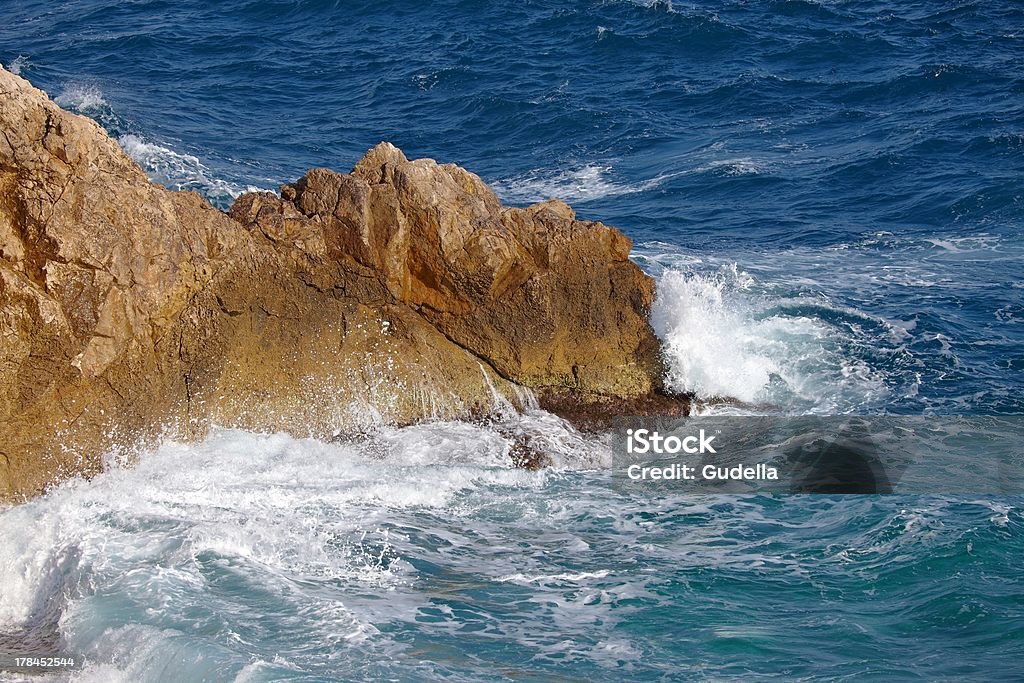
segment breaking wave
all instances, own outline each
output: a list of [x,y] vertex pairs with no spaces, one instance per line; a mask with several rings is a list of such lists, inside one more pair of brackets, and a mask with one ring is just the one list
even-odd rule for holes
[[[884,633],[856,646],[866,657],[888,630],[903,628],[905,617],[882,609],[864,613],[860,602],[820,601],[820,585],[852,593],[870,587],[929,614],[947,615],[950,601],[965,602],[964,622],[982,613],[948,581],[905,582],[906,571],[937,578],[955,570],[971,580],[1005,582],[1020,544],[1021,514],[1016,502],[918,500],[904,495],[894,505],[868,497],[797,497],[784,504],[765,496],[630,496],[601,473],[551,469],[533,472],[511,467],[506,437],[490,428],[456,422],[386,430],[357,443],[346,444],[219,429],[197,444],[168,442],[126,467],[116,463],[92,481],[71,481],[26,504],[0,511],[0,577],[0,644],[11,647],[23,636],[86,659],[85,668],[70,677],[79,681],[255,680],[334,679],[342,670],[346,679],[486,680],[481,668],[503,667],[509,656],[530,662],[531,671],[553,679],[569,665],[598,680],[626,668],[641,679],[658,679],[680,672],[663,645],[683,629],[686,639],[708,636],[706,623],[685,618],[698,594],[725,604],[715,626],[715,642],[749,637],[751,615],[771,609],[774,627],[794,636],[837,618],[871,618],[869,633]],[[760,647],[779,657],[792,652],[793,638],[764,639]],[[1001,626],[1013,623],[1010,608],[997,606],[989,618]],[[1002,670],[1013,658],[996,655],[993,666]],[[808,677],[816,661],[808,654],[801,677]],[[754,580],[767,591],[737,590]],[[945,560],[939,571],[932,567],[936,553]],[[714,673],[733,671],[715,663]]]
[[213,175],[208,167],[196,156],[178,152],[133,134],[126,134],[118,137],[118,142],[128,155],[139,164],[152,180],[174,190],[189,190],[196,191],[203,195],[215,205],[226,206],[243,193],[262,189],[251,185],[243,185],[229,182]]
[[82,114],[92,116],[102,115],[111,113],[110,106],[100,89],[94,85],[76,84],[66,87],[54,100],[57,104],[66,109]]
[[729,405],[716,410],[832,414],[883,410],[894,388],[905,379],[905,370],[894,363],[893,356],[907,355],[903,344],[907,332],[896,324],[849,305],[839,304],[813,289],[792,287],[783,283],[762,281],[733,261],[716,266],[674,252],[638,258],[648,269],[657,271],[658,291],[651,315],[652,324],[663,343],[667,366],[667,384],[672,390],[694,394],[701,399],[729,399]]
[[56,103],[67,109],[94,119],[116,139],[122,148],[147,174],[151,180],[174,190],[187,190],[199,192],[215,206],[226,208],[239,196],[245,192],[263,189],[250,184],[230,181],[222,178],[197,156],[177,151],[170,147],[151,140],[137,131],[137,127],[117,113],[99,86],[89,83],[74,83],[66,86],[55,98]]
[[22,75],[23,70],[29,63],[28,57],[21,55],[12,60],[6,67],[6,69],[15,75]]
[[571,203],[583,203],[609,197],[639,193],[656,188],[666,180],[666,175],[637,182],[628,182],[617,180],[612,165],[586,164],[567,169],[554,171],[538,169],[512,178],[494,181],[492,187],[502,200],[511,204],[525,204],[552,199],[558,199]]
[[[255,662],[236,651],[250,638],[275,638],[247,616],[247,601],[259,601],[259,615],[301,614],[302,638],[279,621],[279,638],[294,639],[278,659],[267,652],[259,666],[277,672],[315,668],[324,652],[371,639],[382,649],[390,642],[374,625],[374,594],[412,585],[418,570],[394,548],[387,525],[398,516],[413,519],[439,515],[460,517],[500,503],[500,492],[538,491],[560,476],[558,468],[532,472],[512,466],[510,436],[542,439],[561,464],[589,464],[579,455],[602,450],[553,416],[531,410],[498,428],[457,422],[443,422],[380,430],[348,444],[215,428],[201,444],[167,442],[129,462],[111,455],[106,472],[92,481],[70,481],[44,497],[0,513],[0,531],[7,542],[0,554],[4,590],[0,595],[0,643],[22,650],[32,641],[55,643],[90,660],[83,680],[132,681],[181,677],[173,661],[184,649],[197,648],[187,678],[201,677],[207,668],[240,672]],[[184,627],[202,611],[212,619],[200,634]],[[340,585],[368,595],[339,600],[333,587]]]

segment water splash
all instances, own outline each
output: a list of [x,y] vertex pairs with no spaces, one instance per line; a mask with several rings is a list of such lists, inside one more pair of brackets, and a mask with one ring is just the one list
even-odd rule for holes
[[28,57],[23,55],[20,55],[10,62],[6,67],[9,72],[17,76],[21,76],[25,67],[30,64]]
[[652,324],[663,343],[668,366],[667,384],[676,391],[691,392],[705,399],[732,398],[761,411],[849,412],[880,403],[886,395],[885,374],[858,355],[865,344],[862,336],[875,334],[874,327],[891,328],[855,309],[841,307],[818,297],[773,292],[732,262],[712,271],[691,268],[666,270],[658,280],[658,293],[651,315]]
[[110,106],[99,87],[93,84],[74,84],[65,88],[54,100],[60,106],[78,113],[92,116],[109,112]]
[[199,192],[216,205],[222,206],[227,205],[243,193],[261,189],[255,186],[235,184],[215,176],[205,164],[196,156],[178,152],[134,134],[126,134],[118,137],[118,142],[128,155],[145,170],[150,179],[174,190],[191,190]]

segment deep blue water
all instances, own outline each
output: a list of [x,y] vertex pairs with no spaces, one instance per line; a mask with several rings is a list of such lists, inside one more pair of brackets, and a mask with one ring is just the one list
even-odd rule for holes
[[[98,119],[157,182],[199,190],[222,208],[246,188],[275,188],[317,165],[346,170],[378,140],[475,171],[511,205],[559,196],[583,216],[616,225],[635,240],[634,259],[659,280],[659,299],[652,316],[669,354],[671,385],[707,396],[731,396],[773,412],[960,415],[1024,414],[1024,6],[1014,2],[745,2],[362,2],[24,1],[3,3],[0,61],[71,109]],[[93,659],[83,678],[230,679],[244,667],[249,680],[389,677],[398,679],[859,678],[1018,680],[1024,675],[1024,598],[1018,564],[1024,541],[1019,499],[958,497],[643,499],[615,490],[573,437],[544,422],[565,449],[568,471],[536,474],[510,472],[500,436],[457,425],[379,435],[396,452],[386,471],[402,482],[353,466],[345,449],[227,431],[198,446],[168,445],[139,464],[0,514],[0,526],[26,549],[0,552],[0,624],[21,624],[43,594],[65,600],[61,636]]]

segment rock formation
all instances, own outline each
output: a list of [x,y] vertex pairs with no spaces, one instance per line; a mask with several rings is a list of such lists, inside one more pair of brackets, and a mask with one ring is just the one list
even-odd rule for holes
[[322,437],[381,421],[403,423],[434,417],[464,417],[488,411],[496,399],[521,404],[527,387],[552,405],[581,405],[652,397],[660,377],[658,343],[646,320],[654,283],[627,259],[631,241],[612,227],[578,219],[566,204],[552,200],[523,209],[505,207],[478,177],[456,166],[425,159],[410,161],[388,142],[373,148],[348,175],[315,168],[280,194],[244,194],[226,216],[193,192],[173,192],[153,183],[92,120],[63,111],[27,82],[0,69],[0,422],[0,499],[16,499],[39,492],[51,482],[100,470],[103,454],[166,433],[192,439],[214,424]]

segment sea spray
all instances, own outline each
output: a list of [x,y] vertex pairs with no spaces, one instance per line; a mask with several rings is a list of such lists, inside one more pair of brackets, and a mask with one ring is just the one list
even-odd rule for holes
[[657,297],[651,316],[652,324],[662,340],[669,365],[667,383],[675,391],[695,393],[704,398],[725,397],[751,403],[764,399],[773,377],[778,377],[781,369],[777,356],[778,349],[762,324],[755,320],[743,306],[742,291],[750,285],[751,278],[733,264],[709,275],[668,270],[659,280]]
[[175,190],[193,190],[203,193],[214,205],[227,206],[245,191],[260,191],[259,187],[236,184],[215,176],[208,166],[201,161],[197,156],[178,152],[170,148],[147,140],[136,134],[124,134],[117,138],[118,142],[128,155],[140,165],[153,180]]
[[658,292],[651,314],[652,325],[663,342],[667,367],[666,384],[674,391],[694,393],[699,399],[727,399],[716,411],[841,413],[861,411],[867,406],[880,405],[887,395],[885,369],[871,365],[878,360],[862,357],[865,349],[875,349],[884,358],[894,329],[893,325],[811,291],[761,281],[735,262],[722,264],[717,269],[696,259],[648,245],[639,261],[657,276]]

